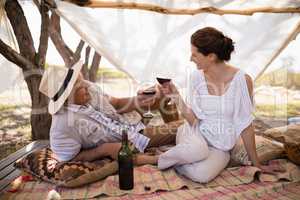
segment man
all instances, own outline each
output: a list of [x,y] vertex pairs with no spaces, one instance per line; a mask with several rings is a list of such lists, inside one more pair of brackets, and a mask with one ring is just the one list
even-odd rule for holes
[[[128,98],[117,98],[106,95],[94,84],[83,79],[80,71],[83,63],[79,62],[69,69],[64,67],[49,67],[43,75],[39,89],[43,94],[47,95],[50,99],[48,110],[52,117],[52,123],[50,131],[50,146],[59,161],[92,161],[107,156],[115,159],[120,148],[121,134],[121,130],[125,125],[128,130],[129,138],[137,148],[142,152],[148,147],[156,146],[175,143],[175,134],[159,134],[153,135],[145,130],[142,122],[131,123],[119,114],[129,112],[141,107],[150,106],[157,100],[157,96],[150,98],[140,94],[136,96]],[[141,154],[137,157],[136,164],[157,164],[157,156],[149,156]]]

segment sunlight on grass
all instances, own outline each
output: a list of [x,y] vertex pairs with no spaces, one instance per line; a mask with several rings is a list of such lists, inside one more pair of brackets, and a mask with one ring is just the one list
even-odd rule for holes
[[256,105],[255,114],[255,116],[274,117],[275,118],[290,117],[299,116],[300,114],[300,101],[296,101],[286,104],[260,104]]

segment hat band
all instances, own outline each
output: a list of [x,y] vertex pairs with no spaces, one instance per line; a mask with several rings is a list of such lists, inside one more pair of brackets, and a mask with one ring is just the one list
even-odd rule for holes
[[59,90],[54,96],[52,99],[53,101],[57,101],[62,94],[63,94],[67,87],[72,77],[74,71],[73,69],[69,69],[66,77],[62,85]]

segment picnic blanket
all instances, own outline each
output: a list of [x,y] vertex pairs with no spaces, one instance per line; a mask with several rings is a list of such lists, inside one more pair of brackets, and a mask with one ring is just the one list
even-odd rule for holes
[[[123,191],[118,188],[118,176],[116,175],[108,177],[104,180],[82,187],[72,189],[56,187],[52,184],[44,182],[32,181],[23,183],[18,192],[14,193],[7,192],[4,196],[5,199],[28,199],[32,200],[37,199],[46,199],[50,191],[54,190],[59,194],[61,199],[85,199],[99,197],[119,197],[123,195],[129,198],[140,199],[144,199],[148,194],[150,199],[161,199],[156,196],[170,194],[158,193],[162,191],[168,192],[173,191],[179,195],[184,195],[191,196],[192,194],[199,195],[220,195],[221,191],[230,190],[235,190],[243,192],[248,192],[251,196],[253,188],[263,186],[270,186],[270,191],[277,187],[282,188],[288,184],[300,182],[300,167],[285,159],[271,160],[268,165],[278,165],[286,169],[286,172],[275,174],[277,175],[261,174],[258,168],[251,166],[244,166],[231,168],[227,168],[217,177],[212,181],[206,184],[202,184],[194,182],[176,173],[174,169],[170,169],[163,171],[158,170],[157,166],[146,165],[135,168],[134,175],[134,189],[129,191]],[[188,192],[184,190],[181,191],[182,188],[187,188]],[[296,187],[299,189],[299,184],[292,187]],[[171,196],[177,196],[172,194]]]
[[234,186],[222,186],[210,188],[190,189],[183,189],[170,192],[157,192],[152,194],[140,195],[128,195],[120,197],[112,197],[102,198],[100,197],[96,199],[113,200],[130,200],[128,199],[137,200],[145,200],[143,199],[152,200],[203,200],[207,200],[211,199],[216,200],[252,200],[256,199],[273,200],[289,200],[291,199],[296,200],[300,199],[300,183],[280,182],[269,182],[267,183],[253,183]]

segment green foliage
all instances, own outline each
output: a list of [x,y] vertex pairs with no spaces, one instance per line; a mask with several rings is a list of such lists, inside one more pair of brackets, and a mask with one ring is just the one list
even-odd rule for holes
[[18,106],[14,105],[12,105],[0,104],[0,112],[3,111],[16,109]]

